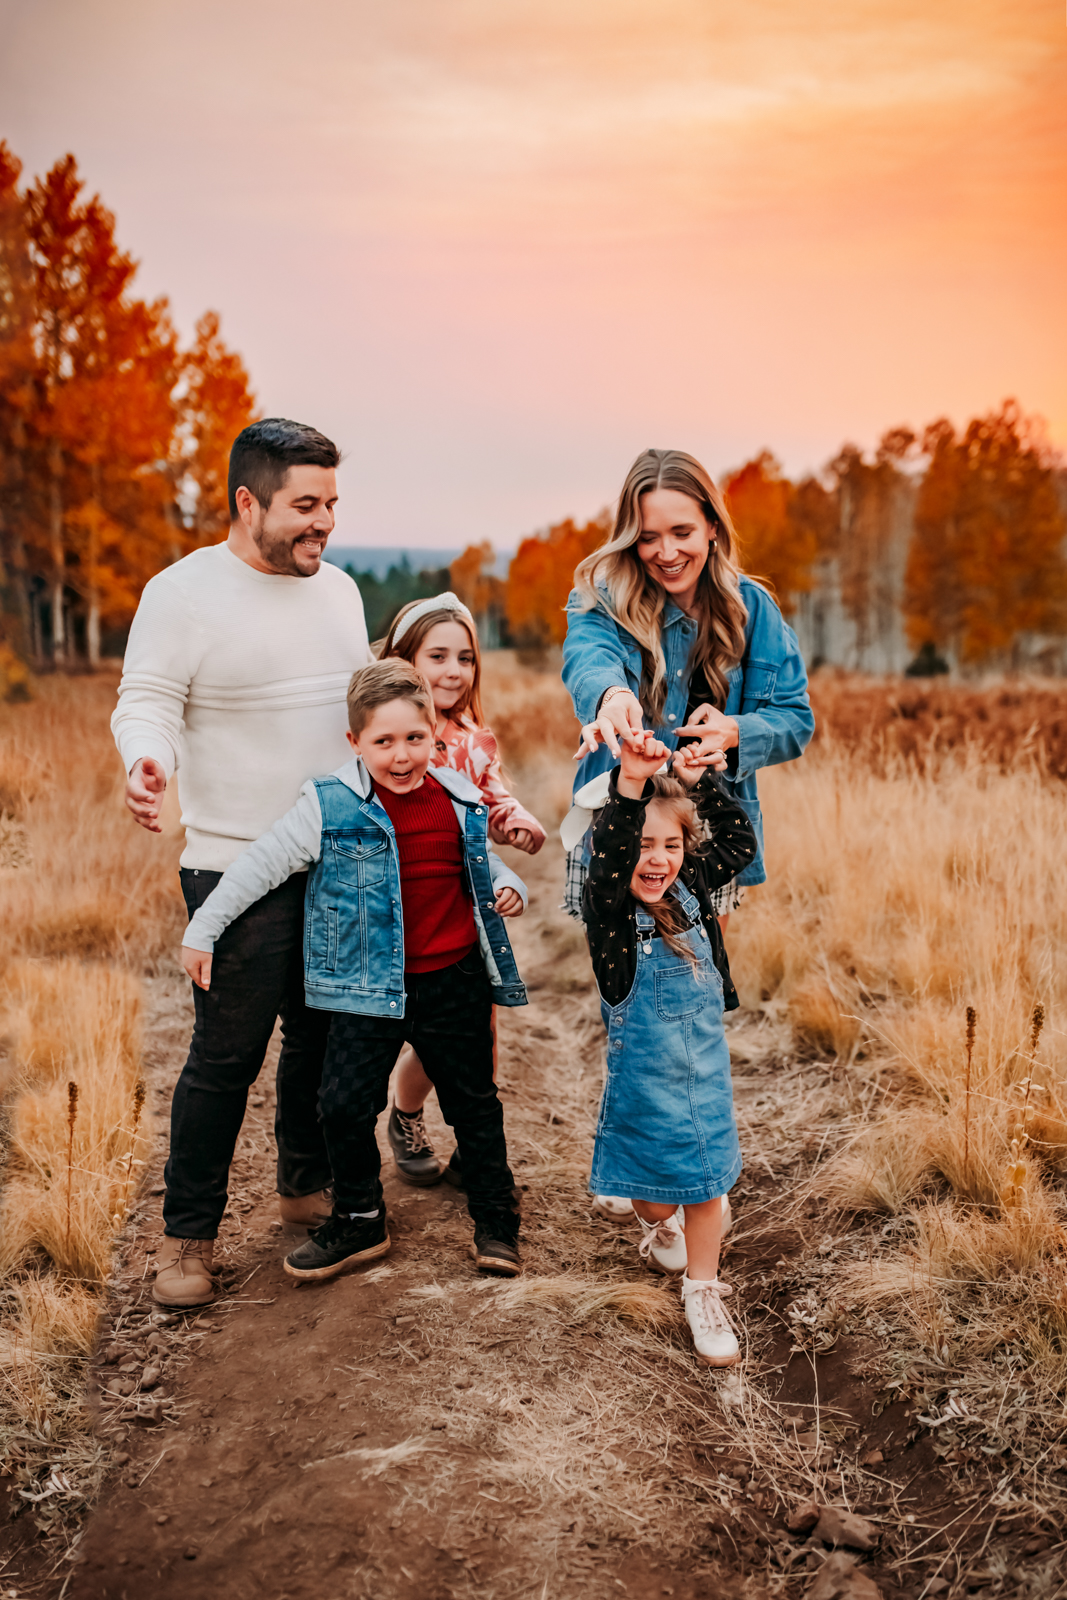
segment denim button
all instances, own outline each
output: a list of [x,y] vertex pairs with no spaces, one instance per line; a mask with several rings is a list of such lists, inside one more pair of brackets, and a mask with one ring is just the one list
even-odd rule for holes
[[483,856],[479,855],[476,857],[476,861],[479,863],[483,862]]
[[486,908],[492,910],[494,907],[494,902],[491,901],[486,903]]
[[499,952],[500,953],[505,953],[507,952],[507,948],[506,946],[504,947],[500,947]]
[[482,815],[482,807],[476,807],[474,813],[477,817]]
[[393,1001],[389,1003],[391,1009],[396,1009],[397,1002]]
[[668,721],[673,723],[676,719],[676,715],[672,713],[668,715]]

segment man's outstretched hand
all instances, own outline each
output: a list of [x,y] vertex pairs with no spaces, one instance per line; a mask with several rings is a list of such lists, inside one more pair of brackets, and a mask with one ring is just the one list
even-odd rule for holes
[[152,758],[145,757],[138,760],[131,769],[127,781],[125,793],[125,803],[137,822],[149,831],[161,833],[162,829],[159,820],[167,781],[165,771],[161,764]]

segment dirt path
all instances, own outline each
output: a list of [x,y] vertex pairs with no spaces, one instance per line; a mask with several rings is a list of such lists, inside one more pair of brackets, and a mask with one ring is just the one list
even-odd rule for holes
[[[100,1430],[116,1447],[115,1467],[62,1576],[34,1591],[64,1600],[253,1600],[488,1600],[674,1596],[678,1600],[802,1593],[828,1557],[822,1542],[788,1532],[783,1519],[807,1495],[845,1504],[870,1518],[877,1550],[862,1570],[889,1600],[983,1589],[991,1556],[987,1482],[964,1493],[914,1422],[913,1387],[886,1388],[892,1354],[879,1327],[842,1329],[820,1284],[872,1244],[813,1198],[809,1178],[835,1141],[850,1092],[825,1064],[789,1060],[772,1018],[733,1017],[731,1041],[745,1161],[724,1272],[737,1286],[747,1360],[741,1374],[713,1374],[693,1364],[674,1291],[638,1266],[633,1231],[591,1217],[585,1187],[601,1070],[602,1036],[580,931],[557,910],[561,861],[552,845],[525,870],[536,909],[517,925],[516,944],[533,1003],[501,1017],[501,1078],[513,1164],[524,1191],[524,1278],[511,1285],[479,1279],[467,1254],[471,1229],[461,1199],[445,1185],[423,1192],[398,1184],[384,1160],[393,1252],[383,1264],[321,1286],[294,1285],[280,1269],[286,1245],[274,1217],[271,1063],[251,1099],[220,1246],[228,1298],[198,1317],[160,1317],[143,1278],[160,1206],[158,1177],[131,1228],[94,1383]],[[163,1114],[187,1041],[189,999],[175,978],[153,981],[148,1072],[155,1108]],[[1034,1559],[1055,1570],[1053,1539],[1040,1535]],[[839,1600],[872,1600],[846,1573]],[[434,1110],[430,1122],[445,1151],[448,1137]]]
[[[184,1596],[446,1596],[707,1593],[705,1578],[671,1562],[690,1538],[661,1538],[641,1472],[674,1443],[674,1420],[657,1416],[657,1373],[648,1363],[649,1337],[566,1304],[597,1257],[622,1258],[636,1278],[633,1243],[608,1224],[590,1221],[582,1176],[599,1082],[599,1040],[586,986],[580,935],[553,907],[560,864],[547,853],[528,873],[540,908],[517,936],[534,1003],[503,1018],[501,1076],[516,1174],[524,1189],[526,1280],[518,1289],[480,1278],[466,1254],[471,1230],[461,1197],[445,1185],[423,1192],[399,1184],[384,1161],[393,1250],[386,1263],[323,1286],[295,1286],[280,1269],[286,1245],[274,1217],[271,1072],[263,1073],[242,1136],[220,1248],[229,1299],[197,1317],[159,1318],[149,1299],[142,1251],[158,1231],[159,1195],[147,1197],[115,1287],[114,1314],[97,1374],[101,1425],[118,1429],[121,1460],[78,1547],[67,1600]],[[159,980],[153,990],[151,1089],[162,1114],[184,1052],[189,1007],[181,986]],[[714,1384],[675,1357],[697,1408],[714,1402]],[[522,1292],[569,1271],[576,1281],[544,1300]],[[157,1387],[135,1391],[146,1365],[163,1369]],[[670,1318],[674,1299],[649,1286]],[[626,1371],[628,1355],[639,1354],[642,1371]],[[431,1121],[447,1152],[447,1133],[436,1116]]]

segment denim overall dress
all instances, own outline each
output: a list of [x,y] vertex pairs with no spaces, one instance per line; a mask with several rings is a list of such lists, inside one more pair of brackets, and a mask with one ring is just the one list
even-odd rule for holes
[[607,1076],[599,1114],[590,1181],[590,1191],[670,1204],[697,1204],[726,1194],[741,1174],[742,1162],[733,1105],[729,1051],[724,1034],[722,981],[711,956],[697,898],[678,881],[672,891],[690,923],[686,937],[697,958],[696,966],[672,952],[656,934],[653,918],[637,904],[637,970],[630,992],[618,1007],[601,1002],[607,1033]]

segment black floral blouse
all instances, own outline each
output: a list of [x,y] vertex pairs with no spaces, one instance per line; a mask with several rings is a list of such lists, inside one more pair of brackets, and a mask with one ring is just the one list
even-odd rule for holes
[[[588,875],[583,895],[583,914],[596,981],[602,998],[611,1006],[620,1004],[632,987],[637,967],[637,939],[633,897],[629,887],[638,860],[646,805],[653,794],[650,780],[641,799],[630,799],[617,793],[617,767],[612,773],[608,800],[595,817]],[[722,791],[709,769],[690,791],[709,835],[699,856],[686,856],[679,878],[698,900],[713,960],[722,978],[725,1010],[737,1009],[739,1002],[732,981],[719,923],[711,902],[712,893],[740,873],[756,853],[756,837],[742,805]]]

